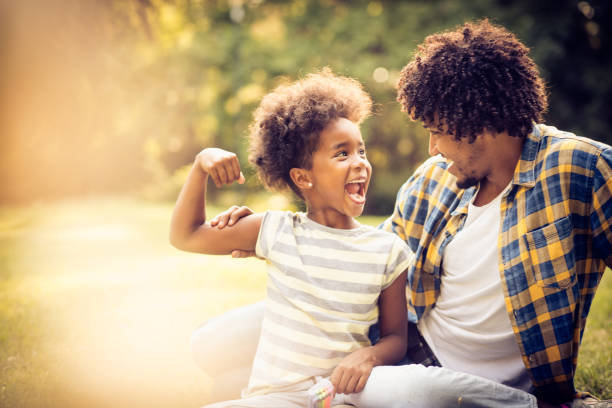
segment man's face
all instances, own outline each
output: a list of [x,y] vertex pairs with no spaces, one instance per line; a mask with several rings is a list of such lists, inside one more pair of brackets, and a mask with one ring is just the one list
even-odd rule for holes
[[430,132],[429,147],[429,153],[433,156],[439,154],[449,161],[448,171],[452,174],[457,177],[456,183],[458,187],[464,189],[476,185],[489,174],[490,165],[482,135],[478,135],[476,139],[473,143],[469,143],[466,139],[456,140],[453,135],[448,133],[443,126],[440,131],[436,125],[424,126]]

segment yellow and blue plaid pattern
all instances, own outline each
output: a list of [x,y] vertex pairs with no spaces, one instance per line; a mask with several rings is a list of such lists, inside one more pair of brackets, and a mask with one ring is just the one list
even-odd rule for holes
[[[525,141],[521,158],[516,168],[510,189],[502,200],[498,240],[499,264],[507,309],[525,365],[530,373],[537,395],[548,401],[566,401],[572,399],[575,391],[573,381],[581,338],[592,299],[606,266],[612,266],[612,147],[543,125],[536,125]],[[463,190],[456,186],[455,177],[446,170],[448,162],[437,155],[424,163],[399,191],[393,215],[381,227],[395,233],[407,242],[416,255],[415,263],[409,270],[407,289],[409,315],[413,323],[434,305],[439,294],[442,258],[445,247],[465,221],[468,203],[476,192],[475,187]]]

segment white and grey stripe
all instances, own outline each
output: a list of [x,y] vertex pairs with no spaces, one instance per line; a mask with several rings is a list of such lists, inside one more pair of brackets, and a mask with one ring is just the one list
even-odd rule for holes
[[351,352],[370,344],[368,333],[370,325],[378,321],[378,299],[382,291],[406,269],[413,258],[404,242],[392,234],[364,226],[351,230],[339,230],[320,225],[307,218],[305,214],[284,212],[268,212],[263,219],[255,253],[268,261],[268,277],[266,311],[260,340],[249,384],[242,396],[274,392],[316,376],[328,376],[336,365]]

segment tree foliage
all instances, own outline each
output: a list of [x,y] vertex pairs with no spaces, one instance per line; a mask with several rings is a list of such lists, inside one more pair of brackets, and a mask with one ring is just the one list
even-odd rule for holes
[[[359,79],[374,98],[376,114],[362,126],[375,172],[367,212],[389,213],[398,187],[427,155],[427,136],[418,124],[409,122],[395,101],[395,84],[399,71],[410,60],[416,46],[430,33],[453,27],[467,20],[487,17],[516,33],[532,50],[532,54],[548,84],[551,101],[547,123],[609,143],[611,86],[610,5],[605,0],[577,1],[440,0],[430,1],[374,1],[310,0],[278,1],[246,0],[117,0],[113,2],[71,2],[46,2],[44,7],[14,6],[11,10],[27,28],[42,19],[35,33],[25,39],[17,36],[22,28],[15,28],[8,48],[12,61],[13,80],[33,77],[35,85],[27,96],[10,80],[8,104],[12,106],[7,138],[2,140],[6,182],[11,184],[0,200],[28,200],[40,196],[132,190],[147,183],[159,197],[173,197],[182,169],[203,146],[215,145],[236,151],[246,166],[245,133],[253,111],[263,95],[277,85],[328,65],[337,73]],[[17,186],[13,180],[28,171],[27,159],[34,144],[43,150],[33,154],[44,170]],[[24,74],[19,61],[30,55],[24,48],[42,52],[37,65]],[[34,118],[39,126],[23,125],[25,117]],[[257,183],[248,183],[249,192],[261,188]],[[46,184],[39,178],[47,176],[54,182]],[[60,35],[55,34],[57,26],[64,27]]]

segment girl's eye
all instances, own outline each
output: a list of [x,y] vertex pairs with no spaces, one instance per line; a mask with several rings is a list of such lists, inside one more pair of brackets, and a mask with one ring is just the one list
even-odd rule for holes
[[366,154],[366,150],[364,149],[360,149],[359,152],[360,155],[365,156]]
[[336,156],[339,157],[344,157],[348,156],[347,152],[343,150],[344,151],[340,151],[336,153]]

